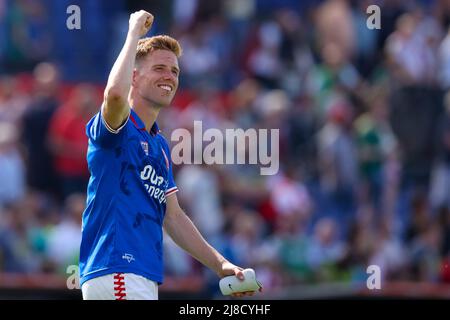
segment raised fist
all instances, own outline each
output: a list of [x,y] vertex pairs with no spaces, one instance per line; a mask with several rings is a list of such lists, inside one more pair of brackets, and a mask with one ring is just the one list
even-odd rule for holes
[[147,34],[153,23],[154,19],[153,15],[146,11],[142,10],[135,12],[130,15],[129,24],[129,30],[133,32],[135,32],[141,37]]

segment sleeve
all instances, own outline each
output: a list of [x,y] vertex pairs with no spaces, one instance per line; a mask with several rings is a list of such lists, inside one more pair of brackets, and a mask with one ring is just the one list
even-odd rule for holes
[[163,155],[165,158],[166,164],[168,167],[168,185],[164,196],[168,196],[177,192],[178,190],[173,176],[172,165],[170,150],[168,146],[166,141],[164,139],[164,145],[162,149],[163,153]]
[[88,123],[86,126],[86,133],[88,137],[92,142],[97,144],[103,147],[110,148],[118,145],[125,134],[126,128],[129,119],[129,115],[122,126],[117,129],[113,129],[107,124],[102,115],[100,110]]

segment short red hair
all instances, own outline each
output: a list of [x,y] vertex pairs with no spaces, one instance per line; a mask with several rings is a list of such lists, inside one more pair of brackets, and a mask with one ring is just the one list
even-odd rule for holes
[[150,53],[156,50],[167,50],[173,52],[176,56],[178,58],[182,55],[182,50],[181,46],[177,40],[167,35],[159,35],[145,38],[139,40],[137,46],[136,58],[136,62],[138,62],[144,58]]

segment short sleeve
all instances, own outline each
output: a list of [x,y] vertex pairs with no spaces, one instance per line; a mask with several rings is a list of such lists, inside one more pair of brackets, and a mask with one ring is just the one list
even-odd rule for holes
[[101,114],[100,110],[88,123],[86,126],[86,133],[88,137],[92,142],[97,144],[103,147],[113,147],[119,144],[126,130],[126,126],[128,122],[129,116],[121,127],[117,129],[112,129],[106,122]]

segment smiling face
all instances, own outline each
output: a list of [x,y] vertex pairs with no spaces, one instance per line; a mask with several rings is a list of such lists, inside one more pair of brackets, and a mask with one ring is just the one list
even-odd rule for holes
[[152,51],[143,59],[136,64],[136,68],[134,72],[132,86],[140,97],[141,98],[146,101],[157,107],[162,107],[170,105],[178,87],[179,77],[179,69],[177,56],[172,51],[161,49]]

